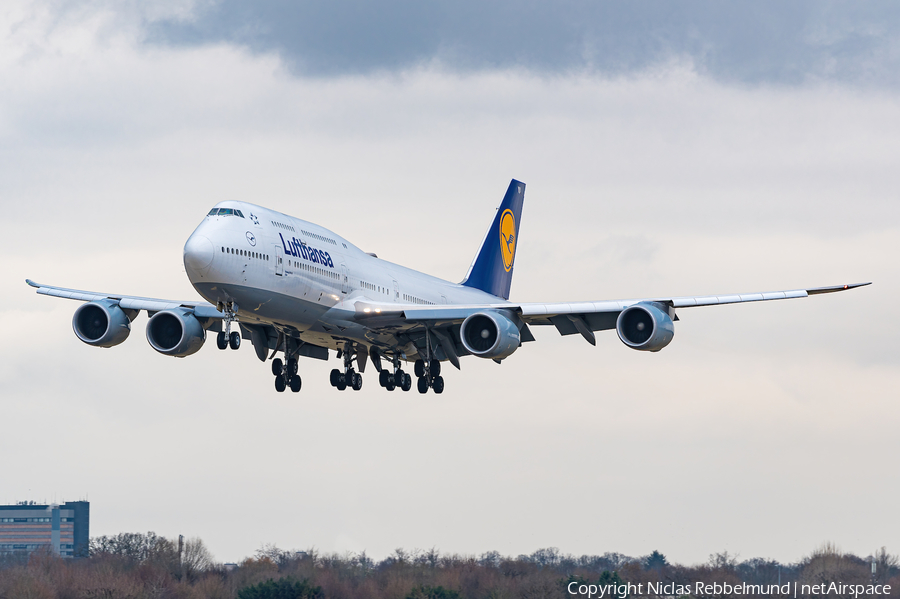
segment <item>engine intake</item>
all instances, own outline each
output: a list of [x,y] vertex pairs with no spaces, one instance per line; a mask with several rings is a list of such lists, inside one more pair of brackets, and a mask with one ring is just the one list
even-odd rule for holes
[[109,348],[124,342],[130,334],[131,326],[130,319],[114,300],[99,300],[85,303],[78,308],[73,315],[72,326],[77,337],[85,343],[94,346]]
[[464,347],[472,354],[479,357],[493,359],[502,359],[512,354],[520,345],[520,333],[515,323],[507,317],[499,313],[487,312],[480,312],[468,316],[461,325],[460,336]]
[[198,351],[206,340],[206,332],[196,317],[190,311],[182,309],[171,309],[158,312],[149,320],[146,329],[147,339],[152,348],[163,354],[178,357],[185,357]]
[[654,305],[646,303],[638,303],[623,310],[617,318],[616,327],[617,334],[623,343],[635,350],[656,352],[668,345],[674,337],[674,323],[668,314]]

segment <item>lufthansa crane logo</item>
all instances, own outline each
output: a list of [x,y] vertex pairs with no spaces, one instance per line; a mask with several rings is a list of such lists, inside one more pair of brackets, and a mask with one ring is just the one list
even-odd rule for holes
[[507,209],[502,214],[499,228],[500,230],[500,238],[501,254],[505,270],[509,272],[512,267],[515,253],[516,241],[516,229],[515,218],[511,210]]
[[256,239],[254,235],[249,231],[246,232],[246,237],[248,241],[251,246],[255,246],[256,244]]

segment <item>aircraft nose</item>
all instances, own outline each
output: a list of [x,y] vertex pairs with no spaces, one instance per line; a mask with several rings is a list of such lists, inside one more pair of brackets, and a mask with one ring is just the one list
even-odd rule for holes
[[214,247],[211,241],[205,236],[195,234],[188,239],[184,247],[184,262],[186,267],[192,270],[197,271],[205,269],[211,264],[214,254]]

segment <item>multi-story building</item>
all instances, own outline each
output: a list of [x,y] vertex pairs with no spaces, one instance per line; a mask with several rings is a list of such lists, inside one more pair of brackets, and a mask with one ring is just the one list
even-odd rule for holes
[[87,556],[89,537],[89,501],[76,501],[60,505],[56,504],[44,505],[25,502],[14,505],[0,505],[0,553],[21,552],[30,552],[48,548],[53,552],[63,557]]

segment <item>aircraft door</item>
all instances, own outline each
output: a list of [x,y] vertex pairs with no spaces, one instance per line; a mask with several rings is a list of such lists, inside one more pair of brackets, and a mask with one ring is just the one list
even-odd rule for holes
[[275,245],[275,274],[278,276],[283,276],[284,272],[283,252],[282,247]]
[[341,269],[342,293],[346,294],[350,292],[349,276],[349,272],[346,264],[341,263]]
[[400,301],[400,292],[398,282],[395,280],[393,280],[393,285],[395,294],[394,299],[395,303]]

